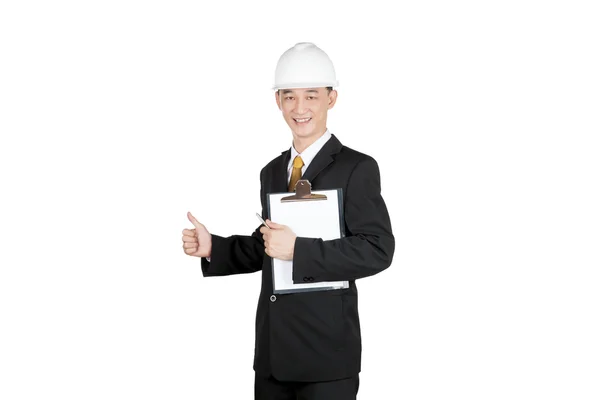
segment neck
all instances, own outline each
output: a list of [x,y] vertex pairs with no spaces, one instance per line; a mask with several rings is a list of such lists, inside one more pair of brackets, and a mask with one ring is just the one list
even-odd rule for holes
[[324,135],[326,131],[326,129],[324,129],[321,133],[316,135],[304,138],[294,136],[293,144],[296,151],[301,154],[303,151]]

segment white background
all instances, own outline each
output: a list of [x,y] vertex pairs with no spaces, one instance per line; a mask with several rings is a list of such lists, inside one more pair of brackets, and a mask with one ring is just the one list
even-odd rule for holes
[[278,56],[299,41],[312,41],[328,53],[336,67],[340,83],[338,103],[329,115],[329,128],[346,145],[378,159],[383,189],[397,241],[393,265],[381,274],[357,282],[364,349],[359,399],[600,399],[599,255],[600,241],[599,185],[600,17],[590,1],[416,2],[362,2],[356,6],[322,1],[215,2],[119,1],[4,1],[0,7],[0,399],[253,399],[254,320],[260,274],[203,279],[198,261],[183,254],[180,240],[188,209],[215,234],[250,234],[257,225],[260,168],[291,145],[291,134],[275,104],[271,86]]

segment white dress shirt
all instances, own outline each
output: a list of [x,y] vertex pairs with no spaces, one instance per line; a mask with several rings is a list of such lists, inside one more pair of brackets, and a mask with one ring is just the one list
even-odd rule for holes
[[317,154],[325,144],[332,136],[328,129],[327,129],[324,134],[307,148],[300,154],[298,153],[292,143],[291,150],[291,155],[290,160],[288,164],[287,175],[287,179],[288,185],[291,179],[291,175],[293,168],[293,162],[296,156],[300,155],[302,159],[304,164],[302,168],[302,174],[304,174],[309,165]]

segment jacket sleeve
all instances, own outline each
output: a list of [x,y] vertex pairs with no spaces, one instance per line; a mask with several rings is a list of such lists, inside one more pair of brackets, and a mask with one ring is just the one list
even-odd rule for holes
[[395,243],[388,211],[380,192],[380,176],[378,164],[373,158],[369,157],[356,165],[350,176],[344,200],[344,217],[348,235],[340,239],[328,240],[300,237],[296,238],[293,260],[293,283],[303,283],[307,277],[312,282],[354,280],[370,276],[383,271],[391,265],[395,247]]
[[212,248],[210,262],[204,258],[201,259],[202,272],[205,277],[212,276],[223,276],[237,274],[256,272],[262,269],[264,246],[261,233],[259,231],[260,227],[255,230],[251,236],[234,235],[227,237],[212,234]]
[[[223,276],[237,274],[257,272],[262,269],[263,259],[265,255],[264,248],[264,241],[260,232],[260,226],[259,225],[250,236],[236,235],[227,237],[211,234],[212,242],[212,248],[209,262],[206,258],[201,258],[201,265],[203,276],[207,277],[212,276]],[[265,198],[263,180],[264,168],[261,172],[261,186],[260,195],[263,218],[266,218],[265,205]]]

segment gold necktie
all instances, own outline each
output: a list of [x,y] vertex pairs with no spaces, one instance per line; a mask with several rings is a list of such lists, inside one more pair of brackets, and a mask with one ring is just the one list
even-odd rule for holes
[[304,162],[300,156],[296,156],[293,162],[293,167],[288,189],[289,192],[294,192],[297,181],[299,180],[302,174],[302,167],[304,166]]

